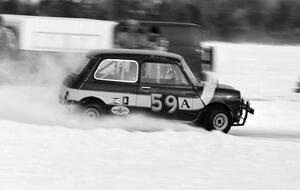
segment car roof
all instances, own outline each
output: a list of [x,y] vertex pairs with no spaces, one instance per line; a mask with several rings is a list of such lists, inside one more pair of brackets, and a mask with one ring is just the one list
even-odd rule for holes
[[153,50],[148,50],[130,49],[104,49],[102,50],[96,50],[92,51],[87,54],[87,57],[94,57],[99,56],[105,54],[124,55],[136,55],[155,56],[160,56],[165,57],[177,59],[182,61],[183,57],[177,54],[168,52]]
[[[174,26],[191,27],[200,27],[200,25],[192,23],[180,22],[175,22],[159,21],[146,21],[136,20],[139,24],[144,25],[149,25],[166,26]],[[122,26],[122,24],[125,24],[129,21],[124,20],[120,20],[119,22]]]
[[175,22],[171,22],[159,21],[139,21],[142,25],[146,24],[147,25],[151,25],[166,26],[175,26],[190,27],[200,27],[200,25],[192,23]]

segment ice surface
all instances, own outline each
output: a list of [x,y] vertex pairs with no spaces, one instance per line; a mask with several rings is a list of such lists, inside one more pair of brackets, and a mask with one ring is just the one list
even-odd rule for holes
[[250,115],[245,127],[234,128],[228,135],[217,132],[209,132],[180,123],[154,119],[139,115],[118,119],[109,117],[98,123],[87,123],[68,113],[57,104],[60,82],[67,70],[72,67],[70,62],[64,66],[47,59],[34,72],[23,66],[16,69],[15,63],[4,62],[0,64],[1,79],[0,90],[0,189],[6,190],[57,189],[83,190],[114,189],[196,189],[219,189],[242,190],[263,189],[278,190],[287,189],[295,190],[300,188],[300,95],[292,92],[300,72],[300,46],[278,46],[247,44],[231,44],[214,42],[208,44],[216,46],[216,70],[215,77],[222,83],[229,84],[242,91],[242,95],[251,100],[256,115]]

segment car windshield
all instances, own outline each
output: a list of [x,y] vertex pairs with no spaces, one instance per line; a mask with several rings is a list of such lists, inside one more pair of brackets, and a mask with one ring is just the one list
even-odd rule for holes
[[184,70],[193,84],[193,85],[198,87],[203,85],[201,85],[201,84],[197,79],[193,73],[188,66],[184,59],[182,59],[181,63],[183,67]]

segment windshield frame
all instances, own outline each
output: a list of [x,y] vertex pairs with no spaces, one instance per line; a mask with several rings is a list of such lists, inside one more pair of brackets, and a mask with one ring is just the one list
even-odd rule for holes
[[198,87],[202,87],[202,86],[201,82],[199,82],[193,73],[188,66],[184,59],[182,57],[182,61],[181,59],[180,63],[182,66],[184,71],[189,79],[193,85],[193,86]]

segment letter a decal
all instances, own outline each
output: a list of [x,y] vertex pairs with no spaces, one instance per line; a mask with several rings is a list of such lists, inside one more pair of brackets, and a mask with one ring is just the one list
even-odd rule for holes
[[191,108],[189,104],[188,103],[188,102],[185,98],[182,103],[181,108],[190,109]]

